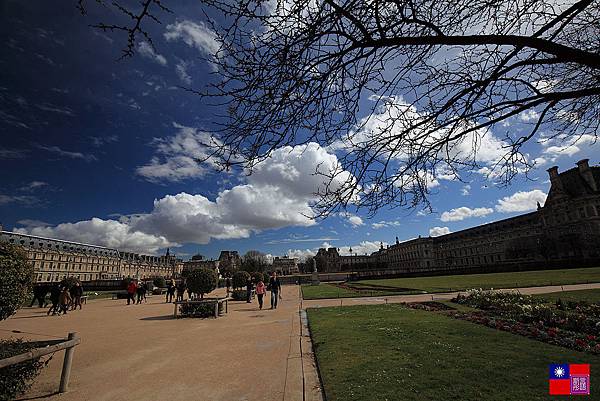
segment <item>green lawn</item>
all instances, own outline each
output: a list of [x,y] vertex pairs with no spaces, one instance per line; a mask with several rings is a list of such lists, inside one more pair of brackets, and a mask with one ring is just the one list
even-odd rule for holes
[[550,301],[555,301],[559,299],[559,298],[564,301],[586,301],[590,303],[600,303],[600,289],[592,289],[588,290],[567,291],[544,294],[535,295],[535,297],[542,298],[546,299]]
[[[324,283],[319,284],[321,285],[315,286],[309,284],[305,285],[302,285],[302,291],[303,299],[307,300],[312,299],[342,298],[357,297],[381,296],[392,295],[412,294],[416,291],[399,292],[391,291],[367,291],[369,292],[362,291],[360,292],[347,289]],[[421,293],[419,290],[417,293]]]
[[[372,306],[358,306],[338,308],[308,309],[308,316],[317,359],[327,399],[333,401],[435,400],[488,401],[549,400],[558,398],[548,396],[548,364],[584,362],[599,367],[600,357],[573,351],[445,316],[441,314],[409,309],[397,304]],[[592,395],[585,399],[600,400],[600,387],[592,385]]]
[[442,292],[462,290],[474,288],[501,288],[524,287],[565,284],[572,284],[592,282],[600,282],[600,267],[592,268],[564,269],[516,272],[480,274],[423,277],[387,279],[379,280],[364,280],[357,283],[368,285],[379,285],[422,290],[429,292]]

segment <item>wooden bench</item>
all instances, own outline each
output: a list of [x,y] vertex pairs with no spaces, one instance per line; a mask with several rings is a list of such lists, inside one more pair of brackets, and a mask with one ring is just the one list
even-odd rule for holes
[[174,302],[174,313],[173,317],[177,319],[178,315],[179,305],[186,304],[194,304],[213,303],[215,304],[214,315],[215,319],[219,317],[219,305],[224,304],[223,309],[224,314],[228,313],[228,301],[232,298],[228,297],[222,298],[210,298],[193,300],[177,301]]
[[86,295],[85,295],[81,296],[82,305],[83,304],[87,304],[87,302],[88,296]]

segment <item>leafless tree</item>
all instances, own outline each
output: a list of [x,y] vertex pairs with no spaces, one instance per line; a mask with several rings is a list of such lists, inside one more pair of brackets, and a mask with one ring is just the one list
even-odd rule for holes
[[[484,171],[500,184],[509,183],[518,173],[526,173],[533,163],[523,146],[530,141],[561,140],[571,143],[583,135],[597,137],[600,119],[600,2],[596,0],[565,1],[555,0],[242,0],[203,0],[204,4],[219,12],[227,24],[211,22],[221,38],[221,49],[213,59],[221,78],[200,94],[218,99],[227,106],[227,113],[217,133],[219,145],[211,156],[221,158],[225,169],[237,164],[251,172],[254,165],[282,146],[316,142],[339,152],[339,169],[324,174],[329,184],[320,189],[316,208],[322,216],[349,206],[363,207],[373,213],[383,206],[415,206],[427,201],[430,186],[439,175],[461,177],[465,172]],[[144,1],[142,14],[130,11],[133,24],[127,28],[129,53],[149,4],[162,5],[155,1]],[[486,160],[481,142],[490,138],[490,129],[500,138],[501,155]],[[525,129],[514,129],[516,119],[530,121]]]

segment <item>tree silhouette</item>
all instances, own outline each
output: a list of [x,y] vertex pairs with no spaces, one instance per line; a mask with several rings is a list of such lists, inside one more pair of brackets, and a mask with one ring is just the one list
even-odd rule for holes
[[[249,173],[276,148],[316,142],[339,154],[339,166],[331,172],[318,171],[328,184],[320,188],[315,209],[321,217],[352,205],[374,213],[383,206],[415,206],[427,201],[431,186],[439,176],[460,178],[463,173],[477,171],[504,185],[520,173],[526,174],[535,163],[522,146],[531,141],[551,140],[571,144],[583,135],[597,138],[600,119],[600,2],[596,0],[575,1],[564,5],[552,0],[289,0],[202,0],[205,5],[220,14],[225,23],[209,21],[220,37],[221,48],[211,60],[221,78],[204,89],[192,91],[227,105],[227,113],[215,135],[218,139],[209,157],[219,159],[224,169],[240,165]],[[144,20],[159,20],[151,11],[167,9],[157,0],[143,1],[140,10],[132,11],[116,3],[119,10],[132,18],[131,26],[96,25],[101,29],[123,30],[129,36],[124,56],[133,54],[137,36],[148,36],[143,29]],[[493,128],[500,154],[486,157],[486,144]],[[528,122],[525,130],[515,130],[511,123],[519,118]]]

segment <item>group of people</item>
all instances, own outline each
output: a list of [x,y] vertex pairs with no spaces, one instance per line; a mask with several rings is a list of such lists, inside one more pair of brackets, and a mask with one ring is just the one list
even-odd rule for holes
[[[263,309],[264,296],[268,290],[271,294],[271,309],[277,309],[278,301],[282,299],[281,290],[281,284],[276,272],[273,272],[271,276],[267,285],[260,279],[256,284],[255,291],[259,306],[259,310]],[[247,303],[251,303],[253,285],[252,281],[249,277],[246,284],[247,299]]]
[[141,304],[143,302],[147,302],[148,283],[144,282],[139,282],[136,280],[131,280],[127,287],[127,305],[136,304],[136,295],[137,297],[137,304]]
[[50,301],[51,305],[47,312],[47,315],[53,315],[67,314],[68,310],[74,311],[78,306],[80,310],[82,307],[83,287],[80,282],[77,282],[69,288],[69,286],[65,284],[61,284],[57,283],[50,287],[43,285],[35,286],[33,290],[34,294],[34,297],[30,305],[30,307],[34,305],[37,300],[40,308],[47,307],[46,296],[49,290],[50,293]]

